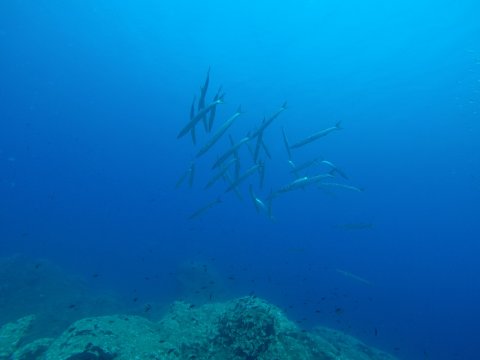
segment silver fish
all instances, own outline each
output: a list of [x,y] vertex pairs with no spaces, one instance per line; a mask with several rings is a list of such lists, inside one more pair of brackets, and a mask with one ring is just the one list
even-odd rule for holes
[[222,202],[220,197],[218,197],[218,198],[202,207],[196,211],[191,214],[191,215],[187,218],[191,220],[201,216],[202,215],[215,206],[221,203]]
[[224,163],[230,156],[234,155],[241,146],[250,140],[249,136],[242,139],[236,144],[235,144],[223,154],[216,160],[212,167],[212,169],[214,169]]
[[[199,111],[205,108],[205,99],[208,89],[209,84],[210,66],[209,68],[206,77],[204,85],[201,88],[200,96],[198,104],[198,109]],[[204,125],[205,131],[208,131],[208,125],[206,115],[205,113],[202,117],[202,120]]]
[[319,185],[321,186],[327,186],[343,188],[349,190],[360,192],[364,192],[365,190],[362,188],[357,187],[349,185],[338,183],[324,182]]
[[287,108],[287,102],[285,101],[281,107],[267,120],[264,118],[258,129],[251,134],[252,139],[258,136]]
[[219,179],[223,177],[224,175],[228,170],[232,164],[236,162],[236,159],[231,159],[231,160],[224,164],[222,164],[221,170],[217,174],[213,176],[209,182],[208,182],[204,188],[204,189],[208,189],[209,188],[216,183]]
[[288,157],[290,161],[291,158],[291,154],[289,142],[285,131],[285,129],[283,126],[282,131],[284,144],[287,151]]
[[228,129],[239,116],[243,113],[240,107],[239,107],[234,115],[233,115],[226,121],[222,125],[214,134],[204,146],[200,149],[196,155],[197,158],[206,153],[221,137]]
[[345,173],[345,172],[329,161],[325,160],[323,160],[320,162],[330,167],[336,173],[337,173],[345,179],[349,180],[348,179],[348,177]]
[[239,185],[261,168],[262,164],[257,164],[253,166],[252,166],[236,179],[224,192],[228,192],[239,186]]
[[302,140],[290,146],[290,149],[293,149],[301,147],[314,141],[329,134],[334,131],[342,129],[341,124],[341,122],[337,122],[335,126],[325,129],[313,134]]
[[177,140],[178,139],[184,136],[201,120],[202,120],[203,116],[207,114],[218,105],[224,103],[223,95],[198,112],[179,133],[177,136]]
[[[208,125],[208,132],[211,132],[215,118],[216,112],[217,107],[214,107],[210,112],[209,116]],[[219,98],[223,98],[225,94],[226,93],[222,93],[222,87],[220,87],[216,94],[214,98],[214,101],[218,100]]]

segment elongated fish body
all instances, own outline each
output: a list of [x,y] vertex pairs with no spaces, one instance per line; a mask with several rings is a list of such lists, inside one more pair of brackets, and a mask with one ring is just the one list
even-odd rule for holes
[[242,139],[238,142],[238,143],[234,145],[217,159],[215,163],[213,164],[212,169],[214,169],[224,163],[230,156],[234,155],[237,150],[244,144],[250,140],[250,138],[246,137]]
[[[240,158],[237,150],[234,153],[234,158],[236,159],[235,170],[235,181],[240,176],[241,166]],[[229,134],[229,138],[231,146],[234,146],[235,144],[235,143],[232,136],[230,135]],[[249,146],[248,142],[247,141],[247,146]]]
[[254,205],[257,212],[260,212],[260,210],[264,212],[271,218],[271,209],[260,199],[256,196],[253,190],[253,187],[250,183],[249,190],[250,197]]
[[176,183],[176,188],[179,188],[185,180],[189,174],[189,170],[188,170],[182,174],[179,178]]
[[321,163],[322,163],[330,167],[331,167],[332,170],[337,173],[345,179],[349,180],[348,179],[348,177],[345,173],[345,172],[329,161],[325,160],[322,160]]
[[[215,118],[216,112],[217,107],[214,107],[210,112],[208,122],[208,132],[211,132]],[[218,100],[219,98],[223,98],[225,94],[223,93],[222,92],[222,87],[220,87],[217,92],[217,93],[214,98],[214,101]]]
[[291,160],[291,154],[289,142],[287,137],[286,132],[284,127],[282,127],[282,132],[284,145],[286,149],[288,156],[289,160]]
[[221,168],[220,172],[213,176],[209,182],[207,184],[204,189],[208,189],[209,188],[213,185],[221,178],[224,176],[224,175],[228,170],[232,164],[236,162],[236,159],[231,159],[231,160],[226,163],[227,164],[222,164],[222,168]]
[[259,205],[257,201],[256,201],[257,199],[255,195],[253,189],[253,187],[250,183],[249,190],[249,194],[253,204],[257,212],[259,212]]
[[371,282],[359,276],[349,272],[343,270],[337,269],[336,270],[336,271],[344,276],[365,284],[371,286],[372,284]]
[[207,72],[206,78],[204,84],[201,88],[201,89],[198,106],[198,110],[200,110],[204,108],[205,106],[205,100],[208,89],[209,83],[210,67]]
[[276,191],[277,194],[282,193],[288,192],[294,190],[305,187],[308,183],[309,182],[309,178],[305,176],[295,180],[289,184],[283,187]]
[[323,181],[323,180],[333,177],[333,175],[329,174],[321,174],[311,177],[306,177],[308,176],[301,177],[295,180],[291,183],[283,187],[276,191],[276,195],[277,194],[288,192],[299,189],[302,189],[311,184]]
[[[194,97],[194,98],[191,105],[190,114],[190,120],[191,122],[195,115],[195,105],[196,97]],[[196,139],[195,126],[191,128],[191,132],[192,140],[193,144],[196,145]]]
[[256,202],[258,207],[261,209],[267,214],[269,213],[269,211],[267,207],[264,202],[260,199],[259,198],[255,198],[255,202]]
[[224,103],[223,96],[214,101],[206,107],[199,111],[179,133],[177,136],[177,139],[182,137],[186,135],[203,117],[205,115],[218,105]]
[[193,162],[188,169],[180,176],[176,183],[176,188],[180,187],[182,183],[186,180],[187,176],[189,179],[189,186],[192,187],[193,185],[194,178],[195,172],[195,165]]
[[265,176],[265,166],[264,162],[261,162],[260,164],[259,173],[260,177],[259,178],[259,183],[260,189],[263,189]]
[[251,136],[252,139],[258,136],[275,120],[287,107],[287,103],[285,101],[284,103],[268,120],[264,120],[260,125],[259,127]]
[[[230,185],[234,184],[228,173],[227,171],[224,175],[224,178],[226,182]],[[243,198],[238,188],[236,186],[233,190],[237,197],[242,201],[243,201]]]
[[309,184],[312,184],[320,182],[324,180],[329,179],[334,177],[332,174],[328,173],[326,174],[322,174],[314,176],[309,178]]
[[360,192],[364,192],[364,189],[362,188],[357,187],[349,185],[339,183],[323,182],[319,185],[322,186],[327,186],[343,188],[349,190]]
[[232,116],[219,128],[205,145],[200,149],[196,155],[197,158],[201,156],[207,152],[221,137],[242,113],[240,106],[236,113]]
[[290,149],[295,149],[303,146],[323,137],[329,134],[334,131],[342,129],[341,126],[341,122],[338,122],[335,126],[325,129],[313,134],[302,140],[290,146]]
[[253,161],[256,163],[258,159],[258,157],[262,142],[263,142],[263,131],[258,135],[256,144],[253,157]]
[[[210,67],[207,72],[207,74],[204,85],[201,87],[201,91],[198,106],[198,111],[202,110],[205,106],[205,98],[208,90],[209,82]],[[208,114],[204,114],[202,118],[203,124],[204,124],[205,132],[209,130],[208,124],[206,116]]]
[[262,138],[262,148],[264,151],[266,155],[269,159],[272,159],[271,153],[263,140]]
[[261,165],[257,164],[245,171],[245,173],[239,176],[225,191],[225,192],[229,192],[240,185],[242,183],[249,177],[259,170],[260,166]]
[[194,219],[199,217],[205,213],[213,207],[221,203],[221,199],[219,196],[218,198],[202,207],[193,213],[187,218],[190,219]]
[[195,163],[192,163],[190,167],[189,174],[189,184],[190,188],[193,187],[194,180],[195,174]]
[[311,167],[311,166],[319,164],[322,158],[320,157],[318,157],[314,159],[301,164],[297,166],[291,161],[289,162],[292,167],[292,169],[290,172],[294,174],[298,177],[298,173],[302,171]]

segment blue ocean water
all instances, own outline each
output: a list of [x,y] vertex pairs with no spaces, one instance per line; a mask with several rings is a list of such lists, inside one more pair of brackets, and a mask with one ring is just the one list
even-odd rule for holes
[[[255,294],[285,309],[287,315],[307,329],[319,324],[337,328],[404,359],[478,359],[480,219],[480,4],[474,0],[448,1],[247,1],[232,3],[217,0],[168,2],[150,1],[34,1],[2,1],[0,11],[0,257],[16,254],[47,259],[69,272],[86,277],[92,286],[147,301],[169,302],[185,295],[179,288],[178,273],[191,265],[208,266],[222,283],[222,298]],[[204,191],[214,159],[231,146],[226,135],[204,156],[196,161],[194,185],[174,186],[209,137],[198,125],[196,147],[188,136],[177,140],[178,131],[188,122],[192,99],[200,90],[210,67],[209,102],[221,85],[225,92],[225,104],[217,108],[216,128],[240,106],[245,111],[228,131],[237,142],[287,102],[287,108],[263,134],[273,159],[261,154],[265,164],[265,187],[260,189],[255,175],[240,186],[243,200],[225,191],[225,182]],[[349,181],[334,179],[366,191],[312,186],[277,196],[272,202],[273,221],[255,210],[247,192],[250,182],[264,201],[272,191],[294,181],[282,137],[283,127],[292,143],[341,121],[342,129],[293,151],[292,160],[298,164],[322,156],[347,172]],[[221,194],[222,202],[198,218],[188,219],[189,215]],[[242,172],[252,164],[246,148],[241,148]],[[307,176],[316,175],[320,167],[307,170]]]

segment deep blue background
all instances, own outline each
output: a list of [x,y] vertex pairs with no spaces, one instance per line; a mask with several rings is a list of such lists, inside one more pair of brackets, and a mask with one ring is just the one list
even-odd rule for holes
[[[223,1],[85,1],[1,1],[0,14],[0,256],[20,253],[52,259],[70,271],[88,276],[94,272],[102,273],[99,286],[129,295],[133,290],[146,298],[169,302],[177,297],[175,283],[168,275],[186,261],[206,262],[224,277],[232,297],[253,292],[286,309],[290,317],[308,327],[319,324],[337,327],[405,359],[472,359],[478,357],[480,282],[479,246],[480,174],[480,7],[475,0],[449,1],[249,1],[230,3]],[[264,135],[275,157],[267,166],[267,190],[291,182],[280,130],[284,125],[292,141],[342,120],[344,129],[293,153],[299,163],[321,154],[342,167],[351,176],[351,184],[366,188],[365,194],[343,191],[327,193],[313,189],[285,195],[274,202],[275,224],[255,213],[244,188],[245,201],[240,202],[232,195],[224,196],[223,203],[195,222],[185,217],[223,191],[220,186],[205,194],[202,184],[210,177],[209,164],[228,144],[226,139],[199,163],[196,188],[175,190],[175,182],[196,153],[188,137],[177,141],[175,136],[188,119],[190,102],[199,89],[209,65],[212,69],[210,99],[219,84],[225,87],[227,103],[218,112],[219,119],[227,119],[241,103],[246,112],[230,130],[238,140],[287,100],[289,107]],[[372,287],[337,273],[338,268],[370,280]],[[373,223],[372,229],[348,230],[337,225]]]

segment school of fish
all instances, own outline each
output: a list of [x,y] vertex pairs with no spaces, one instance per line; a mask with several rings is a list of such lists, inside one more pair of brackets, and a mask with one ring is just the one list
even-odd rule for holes
[[[231,134],[227,135],[229,147],[218,152],[217,156],[210,169],[213,173],[209,181],[204,185],[204,189],[209,189],[220,181],[224,182],[224,191],[219,193],[215,199],[200,207],[189,215],[187,219],[195,219],[202,216],[214,207],[222,203],[222,197],[228,193],[234,192],[239,199],[243,200],[242,191],[244,187],[248,182],[248,193],[250,200],[257,212],[265,214],[269,219],[274,220],[272,205],[274,199],[286,193],[315,186],[319,188],[340,188],[360,192],[364,189],[333,180],[338,176],[344,180],[348,180],[346,173],[336,165],[320,156],[299,164],[294,163],[292,159],[292,150],[300,148],[342,129],[340,120],[333,126],[318,131],[302,139],[291,144],[288,139],[285,128],[282,128],[282,138],[288,158],[286,162],[289,166],[293,180],[275,190],[271,190],[268,196],[262,199],[255,193],[253,177],[258,177],[258,186],[260,190],[264,188],[266,161],[272,159],[272,154],[264,140],[264,135],[267,129],[288,107],[285,101],[273,114],[263,119],[254,130],[250,131],[240,140],[236,142]],[[176,184],[177,189],[184,183],[188,183],[189,187],[193,187],[196,175],[196,160],[212,150],[234,124],[244,113],[240,107],[214,130],[218,107],[225,103],[224,99],[225,93],[220,86],[210,103],[206,100],[210,81],[210,68],[204,83],[201,87],[198,102],[195,95],[191,105],[189,119],[177,135],[177,140],[190,133],[193,145],[197,146],[197,132],[202,126],[209,139],[199,148],[187,169],[179,178]],[[241,159],[240,151],[243,147],[247,148],[250,157]],[[321,167],[327,171],[309,175],[314,167]],[[242,169],[247,163],[251,164],[242,173]]]

